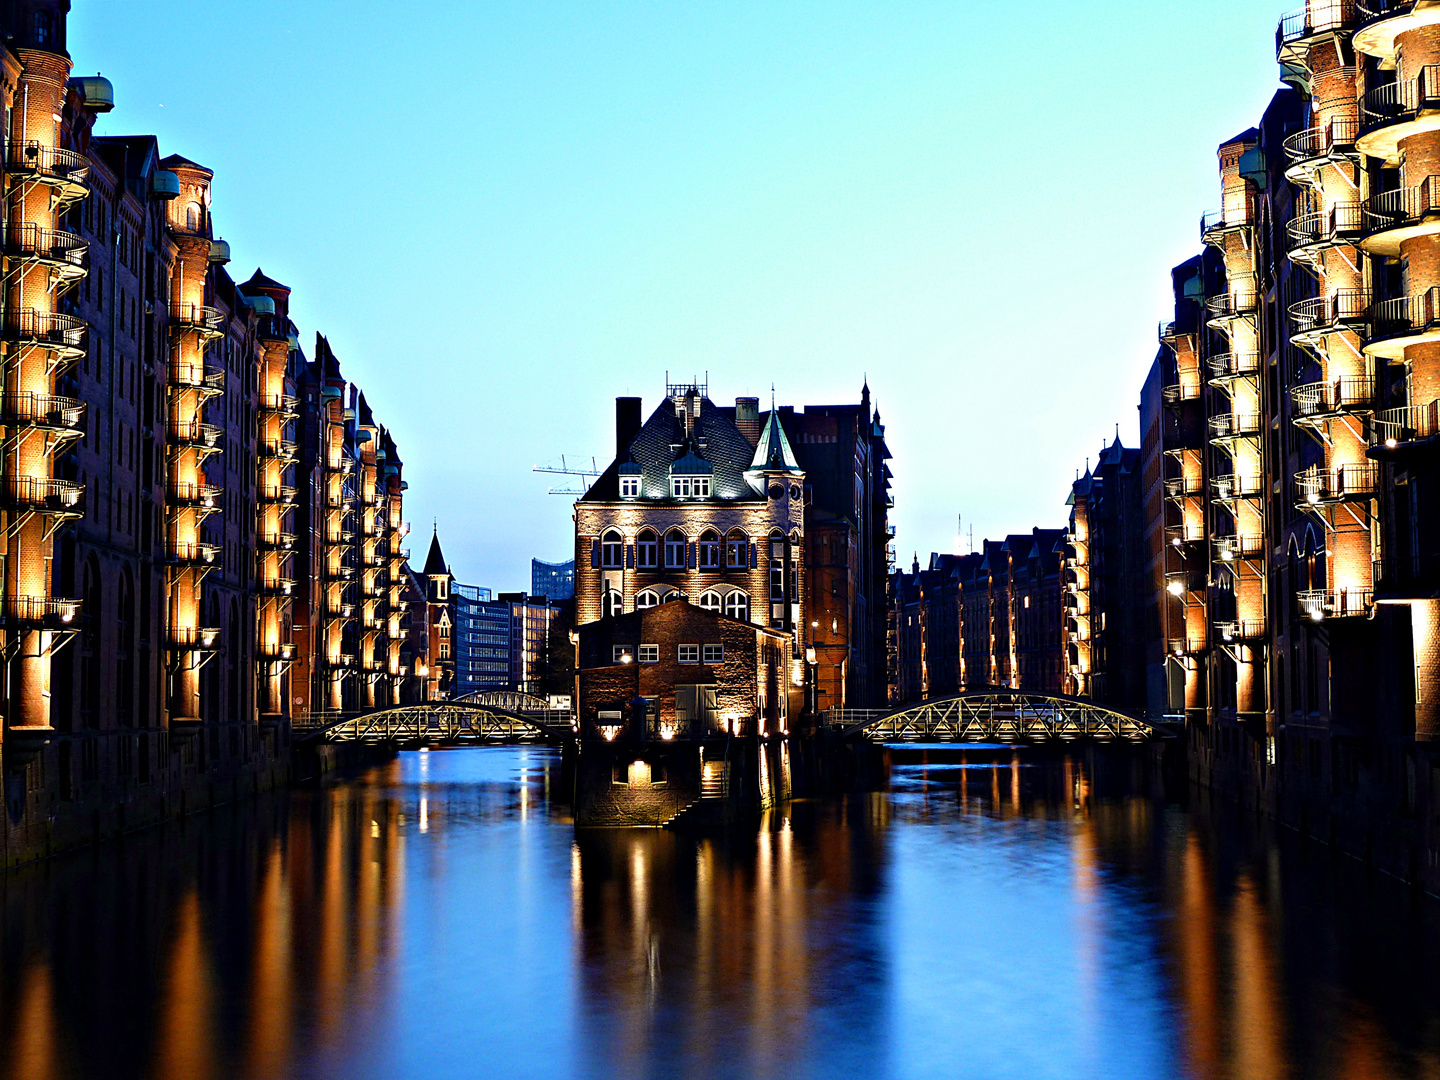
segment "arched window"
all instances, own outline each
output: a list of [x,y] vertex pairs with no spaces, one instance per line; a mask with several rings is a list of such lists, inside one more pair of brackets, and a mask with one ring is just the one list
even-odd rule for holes
[[707,590],[697,599],[698,606],[705,610],[718,613],[723,609],[723,600],[719,593],[714,590]]
[[203,210],[199,203],[193,202],[186,207],[186,227],[188,231],[194,233],[200,231],[203,220]]
[[619,569],[623,567],[623,559],[624,545],[623,538],[618,531],[611,530],[604,533],[602,539],[601,550],[602,558],[601,563],[603,569]]
[[672,530],[665,536],[665,565],[667,569],[683,569],[686,564],[686,555],[687,541],[685,535],[678,530]]
[[715,570],[720,568],[721,549],[719,534],[713,530],[705,530],[700,537],[699,546],[699,567],[704,570]]
[[636,595],[635,606],[637,610],[646,610],[657,606],[662,602],[659,596],[654,590],[645,590]]
[[724,599],[724,612],[726,616],[741,621],[749,621],[749,598],[747,594],[738,590],[730,593]]
[[659,564],[659,545],[657,535],[653,530],[646,528],[641,531],[637,539],[637,568],[642,569],[657,569]]
[[743,569],[748,567],[748,538],[744,532],[735,529],[728,536],[726,542],[726,568],[731,569]]
[[623,596],[618,590],[607,590],[602,598],[602,617],[619,616],[623,611]]

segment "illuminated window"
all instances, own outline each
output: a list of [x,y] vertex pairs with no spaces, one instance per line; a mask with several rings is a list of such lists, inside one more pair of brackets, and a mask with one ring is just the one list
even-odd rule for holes
[[635,605],[637,610],[645,610],[658,606],[660,602],[659,594],[651,590],[645,590],[636,595]]
[[602,599],[602,617],[617,616],[623,612],[623,598],[620,592],[616,590],[607,590]]
[[628,646],[622,645],[612,645],[612,663],[619,664],[626,662],[631,654]]
[[686,554],[687,542],[684,534],[675,529],[666,534],[665,543],[665,566],[670,569],[684,569],[686,562]]
[[707,529],[700,537],[699,546],[699,564],[701,569],[715,570],[720,568],[720,538],[717,532]]
[[654,664],[659,662],[659,648],[658,644],[641,644],[639,647],[639,662],[643,664]]
[[611,569],[618,569],[623,567],[623,554],[624,546],[621,534],[612,530],[605,533],[602,539],[602,568]]
[[678,646],[678,662],[682,664],[698,664],[700,661],[700,646],[697,644],[682,644]]
[[745,534],[741,532],[732,532],[726,540],[726,568],[735,569],[746,568],[748,564],[748,543]]
[[736,591],[725,596],[724,612],[726,616],[741,621],[749,621],[749,600],[748,595],[742,592]]
[[719,613],[724,605],[720,594],[713,590],[706,590],[699,598],[697,602],[698,606],[705,610]]
[[640,492],[640,476],[635,474],[621,476],[620,481],[620,494],[622,498],[634,498],[639,496]]
[[724,658],[724,649],[723,644],[705,644],[703,647],[703,662],[706,664],[718,664],[723,662]]
[[643,529],[637,539],[637,567],[641,569],[654,569],[658,567],[658,542],[656,534],[651,529]]

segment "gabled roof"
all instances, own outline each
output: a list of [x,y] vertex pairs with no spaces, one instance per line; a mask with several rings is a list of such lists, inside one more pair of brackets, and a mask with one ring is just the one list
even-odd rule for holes
[[711,467],[713,496],[723,500],[754,499],[760,496],[746,480],[745,471],[752,457],[752,447],[734,424],[733,411],[719,408],[707,397],[702,397],[691,435],[688,441],[673,398],[666,397],[652,413],[620,457],[606,468],[581,498],[582,502],[618,501],[620,465],[631,462],[638,466],[641,474],[641,498],[662,500],[671,496],[670,478],[672,467],[691,454]]

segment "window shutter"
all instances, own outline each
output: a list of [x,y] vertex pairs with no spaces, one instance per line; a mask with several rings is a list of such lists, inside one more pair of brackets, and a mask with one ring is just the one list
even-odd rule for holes
[[758,567],[758,561],[757,546],[753,541],[749,546],[749,552],[750,568],[754,569]]
[[688,563],[689,569],[696,569],[697,543],[691,542],[687,544],[688,552]]
[[591,558],[592,569],[597,569],[600,567],[601,555],[601,546],[599,537],[592,539]]
[[626,549],[625,564],[627,569],[633,569],[635,566],[635,545],[626,545]]

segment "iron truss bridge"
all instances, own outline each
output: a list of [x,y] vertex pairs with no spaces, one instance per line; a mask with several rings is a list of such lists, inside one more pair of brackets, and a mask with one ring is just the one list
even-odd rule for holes
[[544,700],[520,694],[477,694],[450,701],[412,704],[350,713],[319,713],[293,722],[295,737],[301,741],[384,743],[413,746],[444,745],[448,746],[529,743],[559,743],[574,737],[569,710],[552,710]]
[[876,742],[958,742],[1043,743],[1053,741],[1140,742],[1173,734],[1169,726],[1150,722],[1073,697],[996,689],[975,692],[903,706],[892,710],[829,710],[828,725],[846,737],[863,738]]

